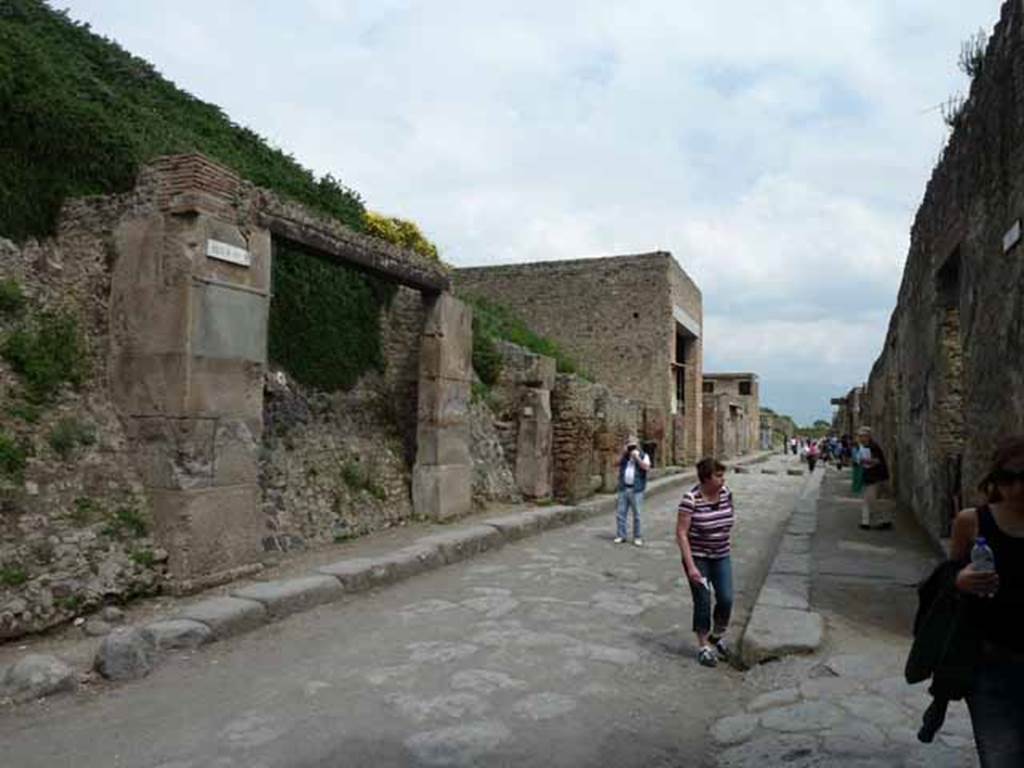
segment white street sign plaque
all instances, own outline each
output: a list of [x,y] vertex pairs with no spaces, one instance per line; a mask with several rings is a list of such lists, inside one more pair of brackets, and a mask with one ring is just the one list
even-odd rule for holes
[[206,255],[211,258],[247,267],[251,266],[251,254],[246,250],[230,244],[210,239],[211,240],[207,240]]

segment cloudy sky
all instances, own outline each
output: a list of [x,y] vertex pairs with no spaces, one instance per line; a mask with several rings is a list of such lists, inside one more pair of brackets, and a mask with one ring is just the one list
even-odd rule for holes
[[214,103],[320,174],[330,172],[358,191],[371,209],[416,220],[455,266],[669,250],[704,291],[705,370],[753,370],[761,375],[763,402],[806,423],[830,414],[829,398],[864,380],[880,348],[902,274],[910,223],[947,134],[938,106],[968,83],[956,67],[961,41],[996,22],[1001,0],[731,0],[635,0],[624,2],[553,0],[298,0],[256,3],[238,0],[61,0],[73,16],[147,60],[185,90]]

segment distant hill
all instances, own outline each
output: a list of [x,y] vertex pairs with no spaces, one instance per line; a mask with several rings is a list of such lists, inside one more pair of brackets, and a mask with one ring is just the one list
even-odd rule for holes
[[161,76],[149,63],[131,54],[39,0],[0,0],[0,235],[17,240],[52,233],[62,201],[68,197],[130,190],[139,165],[160,154],[200,151],[260,186],[267,187],[329,214],[358,231],[366,231],[365,210],[359,195],[329,176],[318,178],[287,154],[271,147],[253,131],[232,122],[217,106],[200,101]]

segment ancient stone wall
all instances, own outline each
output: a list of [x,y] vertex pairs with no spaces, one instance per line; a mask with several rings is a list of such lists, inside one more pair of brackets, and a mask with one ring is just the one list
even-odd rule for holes
[[728,434],[728,438],[725,442],[719,441],[718,449],[722,456],[732,457],[756,451],[760,444],[760,422],[759,381],[754,373],[712,374],[705,373],[703,377],[703,387],[706,397],[721,398],[719,406],[716,410],[716,417],[719,421],[718,430]]
[[[539,334],[555,340],[592,378],[607,385],[612,392],[647,405],[647,417],[640,427],[652,444],[659,464],[675,460],[673,410],[675,402],[676,320],[673,310],[677,305],[693,321],[689,323],[699,332],[702,317],[699,291],[667,252],[641,255],[462,269],[452,275],[458,293],[483,296],[511,308]],[[687,402],[695,410],[686,412],[688,429],[680,429],[681,455],[695,456],[699,449],[700,337],[687,354]]]
[[383,529],[410,520],[413,514],[409,493],[410,467],[405,460],[402,437],[390,419],[388,390],[379,375],[369,375],[349,392],[325,393],[301,386],[281,371],[273,371],[267,375],[264,397],[264,430],[260,466],[260,485],[267,532],[261,540],[264,550],[284,552],[325,544]]
[[911,243],[899,295],[882,352],[874,366],[866,389],[866,417],[890,455],[895,489],[933,535],[944,536],[962,488],[964,504],[978,500],[973,490],[983,473],[995,440],[1006,433],[1024,431],[1024,304],[1021,300],[1024,272],[1021,245],[1012,234],[1024,215],[1024,10],[1020,2],[1007,2],[954,130],[929,183],[911,231]]
[[606,386],[593,383],[572,375],[557,375],[551,398],[553,423],[553,487],[555,497],[565,500],[577,500],[600,490],[608,492],[616,490],[618,474],[617,462],[629,434],[638,434],[643,420],[643,407],[639,404],[617,396]]
[[0,313],[0,341],[43,311],[69,313],[82,333],[87,350],[82,385],[62,388],[51,401],[35,402],[27,394],[25,380],[0,358],[0,432],[27,454],[23,471],[0,471],[0,640],[40,631],[109,604],[157,592],[165,580],[168,553],[154,541],[151,509],[133,461],[131,445],[108,391],[106,359],[109,349],[110,233],[116,220],[129,210],[146,210],[144,196],[127,195],[76,201],[65,208],[56,237],[41,243],[29,241],[20,247],[0,239],[0,280],[15,280],[26,298],[18,313]]

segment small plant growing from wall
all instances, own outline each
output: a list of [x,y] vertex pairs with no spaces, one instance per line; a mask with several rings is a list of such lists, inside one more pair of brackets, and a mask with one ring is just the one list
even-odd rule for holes
[[12,279],[4,279],[0,281],[0,315],[15,316],[21,312],[25,302],[22,290],[18,282]]
[[22,324],[4,340],[0,349],[0,354],[21,377],[25,385],[27,398],[35,404],[53,400],[62,385],[81,386],[87,373],[87,353],[85,341],[76,316],[68,312],[45,312]]
[[72,510],[69,516],[72,521],[80,527],[84,527],[100,520],[104,516],[102,506],[94,499],[87,497],[76,497],[73,502]]
[[144,538],[148,531],[148,524],[137,508],[130,506],[125,506],[117,509],[110,517],[102,532],[108,536],[116,538],[132,537],[137,538]]
[[95,443],[95,434],[92,428],[79,420],[71,417],[60,419],[48,435],[48,442],[52,450],[64,461],[68,461],[74,454],[77,448],[91,445]]
[[21,482],[23,471],[27,462],[28,451],[24,444],[11,435],[5,432],[0,432],[0,478]]
[[15,587],[20,586],[28,581],[28,574],[20,565],[7,565],[0,567],[0,585],[7,587]]

